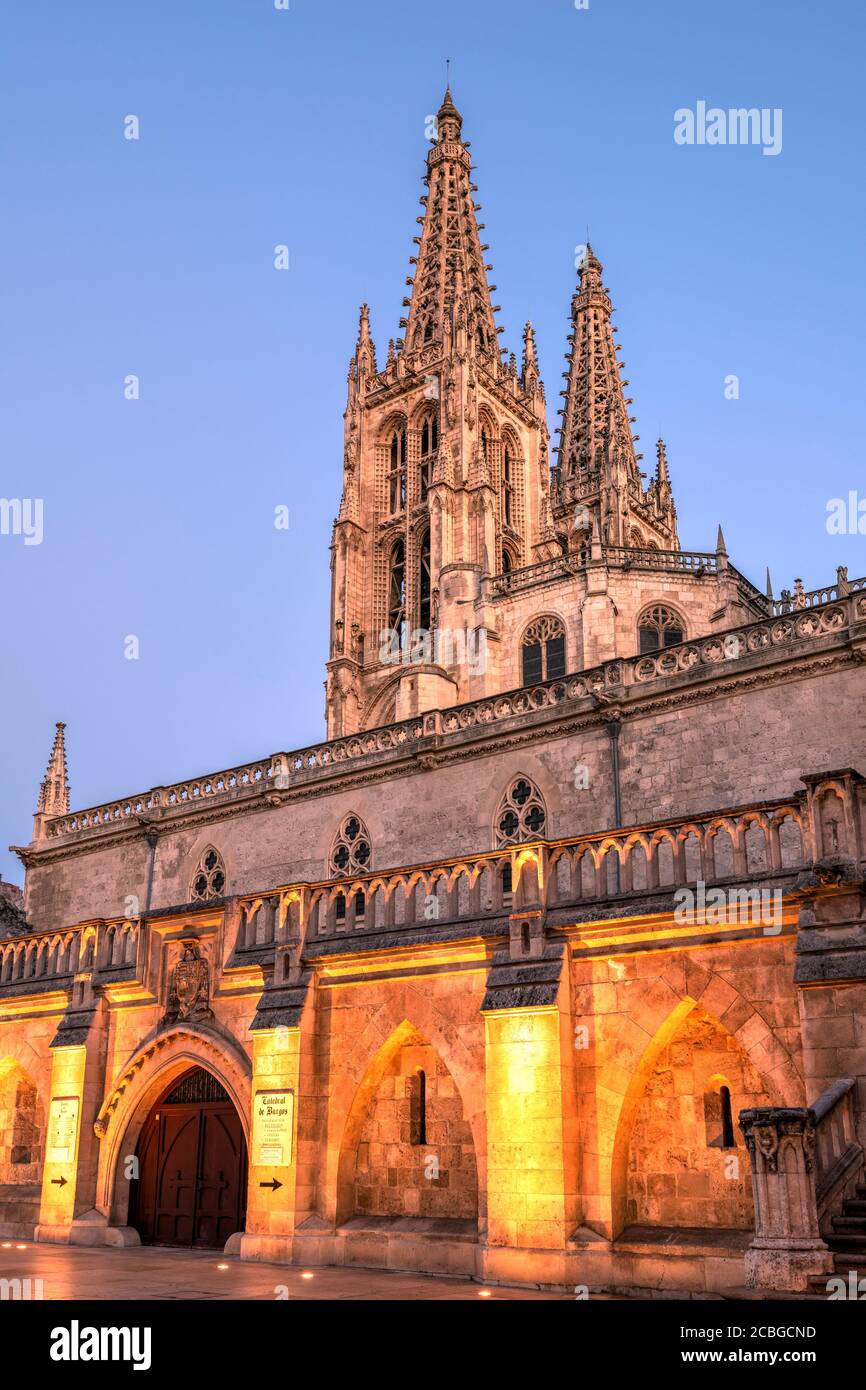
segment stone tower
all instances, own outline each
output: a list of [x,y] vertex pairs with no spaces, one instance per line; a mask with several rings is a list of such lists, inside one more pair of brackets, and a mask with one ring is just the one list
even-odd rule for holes
[[437,115],[435,136],[428,153],[420,226],[401,326],[406,336],[390,342],[384,368],[378,366],[366,305],[362,307],[356,348],[349,365],[342,496],[332,542],[331,652],[326,685],[328,737],[382,725],[430,707],[446,708],[466,696],[459,671],[485,643],[484,615],[477,608],[483,577],[521,568],[560,549],[552,534],[545,402],[531,324],[525,328],[521,368],[500,346],[486,255],[468,145],[461,138],[462,119],[448,90]]
[[380,371],[364,304],[348,376],[342,499],[333,532],[331,642],[326,689],[327,734],[337,738],[552,679],[611,660],[734,626],[766,611],[764,596],[730,564],[722,539],[713,552],[682,552],[664,442],[657,441],[655,474],[646,483],[611,319],[613,310],[598,257],[587,245],[572,300],[557,465],[551,469],[545,399],[531,324],[525,325],[521,365],[499,345],[496,315],[468,146],[461,137],[462,120],[448,90],[437,116],[427,167],[401,338],[391,341]]

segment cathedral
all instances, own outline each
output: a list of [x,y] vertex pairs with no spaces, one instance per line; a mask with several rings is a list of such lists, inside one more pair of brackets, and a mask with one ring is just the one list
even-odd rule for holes
[[334,527],[324,741],[84,809],[71,809],[64,724],[58,725],[28,844],[17,847],[26,890],[0,893],[0,1236],[95,1247],[147,1244],[223,1249],[247,1261],[413,1271],[549,1289],[691,1296],[817,1292],[866,1265],[866,588],[843,567],[822,590],[757,588],[731,561],[721,528],[711,551],[683,550],[665,442],[643,468],[603,265],[587,245],[572,298],[556,451],[550,454],[546,398],[531,323],[518,356],[503,347],[463,119],[447,91],[432,129],[400,334],[378,355],[365,304],[348,370],[341,494]]

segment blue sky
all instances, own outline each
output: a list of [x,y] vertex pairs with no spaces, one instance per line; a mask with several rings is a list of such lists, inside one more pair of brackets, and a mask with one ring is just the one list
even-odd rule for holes
[[[370,0],[365,4],[294,0],[286,13],[267,0],[163,0],[49,4],[8,6],[0,33],[4,299],[0,371],[4,439],[0,496],[44,499],[43,544],[0,535],[0,667],[3,673],[0,874],[21,881],[7,842],[26,843],[56,719],[66,720],[73,805],[79,807],[322,738],[331,522],[339,498],[346,369],[361,300],[369,300],[379,355],[397,332],[424,166],[424,120],[442,98],[446,56],[475,161],[506,345],[519,351],[523,321],[534,321],[554,426],[577,246],[589,231],[612,294],[645,458],[664,433],[685,548],[711,549],[721,519],[734,563],[759,583],[769,563],[776,586],[830,583],[839,563],[866,574],[866,537],[827,535],[826,501],[865,486],[863,463],[863,6],[851,0],[737,0],[697,6],[693,0],[594,0],[581,12],[571,0]],[[677,146],[673,112],[698,103],[783,109],[783,151],[774,158],[751,146]],[[290,246],[290,271],[273,269],[275,244]],[[140,376],[140,400],[124,400],[124,377]],[[139,116],[140,140],[123,139],[124,117]],[[274,507],[289,506],[289,531],[273,528]],[[727,375],[740,377],[740,399],[724,398]],[[139,638],[139,660],[124,658],[126,636]]]

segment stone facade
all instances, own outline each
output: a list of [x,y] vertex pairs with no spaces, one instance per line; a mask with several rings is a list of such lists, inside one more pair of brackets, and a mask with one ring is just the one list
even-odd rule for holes
[[[712,552],[682,551],[664,444],[648,487],[642,482],[598,259],[588,249],[576,293],[558,463],[550,468],[544,397],[530,328],[521,361],[501,361],[460,117],[448,95],[439,113],[406,330],[379,371],[365,309],[350,370],[342,501],[334,532],[327,741],[77,812],[70,810],[64,725],[58,727],[28,846],[24,906],[0,941],[0,1231],[91,1245],[137,1241],[135,1166],[146,1124],[175,1082],[197,1067],[215,1076],[244,1129],[246,1218],[230,1243],[246,1259],[373,1265],[560,1286],[706,1291],[741,1284],[802,1290],[844,1256],[845,1207],[862,1182],[866,1139],[866,698],[866,582],[846,577],[818,592],[762,593],[732,566],[721,533]],[[417,633],[450,633],[451,651],[411,649]],[[398,631],[398,661],[380,659],[380,634]]]

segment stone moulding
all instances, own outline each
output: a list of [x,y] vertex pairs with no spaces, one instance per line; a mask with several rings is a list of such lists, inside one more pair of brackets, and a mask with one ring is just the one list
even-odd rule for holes
[[447,758],[451,744],[470,735],[512,732],[526,722],[528,737],[538,717],[583,709],[590,722],[598,721],[597,700],[618,702],[636,710],[647,696],[656,702],[668,688],[671,701],[695,699],[694,681],[716,680],[726,671],[726,685],[743,678],[752,681],[770,678],[763,666],[811,654],[818,658],[828,646],[850,641],[855,631],[866,629],[866,594],[858,587],[866,581],[853,581],[844,596],[674,646],[654,655],[612,659],[600,666],[562,678],[473,701],[451,709],[430,711],[399,723],[268,757],[223,772],[151,789],[145,793],[46,820],[44,838],[25,848],[13,847],[27,865],[38,855],[118,831],[154,830],[164,820],[211,808],[215,819],[258,800],[265,806],[286,796],[305,793],[325,778],[352,772],[375,776],[378,764],[392,772],[395,763],[434,754]]
[[112,1119],[126,1092],[151,1061],[162,1052],[169,1053],[179,1040],[187,1040],[206,1063],[208,1056],[212,1059],[216,1075],[221,1078],[224,1074],[226,1057],[230,1057],[242,1075],[248,1078],[251,1074],[250,1060],[244,1051],[229,1035],[192,1024],[188,1024],[181,1027],[171,1028],[145,1040],[125,1065],[116,1079],[109,1088],[105,1099],[93,1124],[94,1133],[101,1139],[107,1134]]

